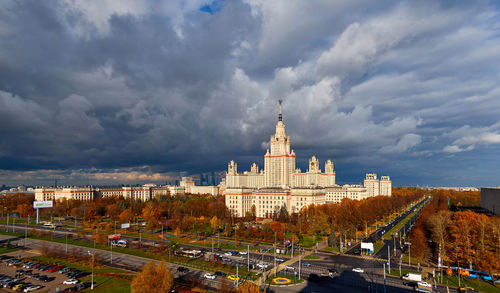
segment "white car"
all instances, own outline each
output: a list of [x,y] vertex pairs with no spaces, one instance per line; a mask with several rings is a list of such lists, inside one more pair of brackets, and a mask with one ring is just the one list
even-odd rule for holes
[[292,266],[291,265],[288,265],[284,267],[286,268],[284,269],[289,270],[294,270],[296,269]]
[[34,286],[30,286],[24,289],[23,292],[29,292],[37,290],[43,287],[40,285],[32,285]]
[[258,263],[257,266],[258,267],[262,269],[263,267],[263,269],[267,269],[268,268],[268,264],[266,264]]
[[364,272],[364,270],[360,268],[353,268],[352,270],[353,272],[362,273]]
[[75,279],[69,279],[64,281],[63,280],[63,284],[75,284],[79,283],[79,280]]
[[213,274],[209,273],[205,273],[204,276],[204,278],[213,280],[214,279],[217,277]]
[[232,253],[231,252],[227,252],[223,254],[227,256],[232,256]]
[[239,251],[239,254],[242,255],[247,255],[247,251]]
[[282,258],[276,258],[276,261],[279,262],[283,262],[286,261]]
[[416,284],[419,286],[432,288],[432,285],[426,282],[422,281],[421,281]]

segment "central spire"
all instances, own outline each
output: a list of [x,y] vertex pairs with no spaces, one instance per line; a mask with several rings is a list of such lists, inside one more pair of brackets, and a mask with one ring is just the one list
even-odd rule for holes
[[284,102],[280,99],[279,98],[279,103],[280,107],[279,112],[279,119],[277,120],[282,121],[282,102]]

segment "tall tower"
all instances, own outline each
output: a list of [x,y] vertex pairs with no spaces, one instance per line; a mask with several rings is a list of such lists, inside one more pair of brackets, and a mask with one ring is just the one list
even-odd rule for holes
[[265,176],[265,181],[264,183],[265,187],[290,187],[294,181],[292,177],[295,169],[295,156],[294,152],[290,150],[290,137],[286,135],[285,128],[282,116],[282,100],[279,100],[279,110],[278,121],[276,125],[275,134],[270,136],[270,151],[268,149],[264,158],[265,160],[264,170]]

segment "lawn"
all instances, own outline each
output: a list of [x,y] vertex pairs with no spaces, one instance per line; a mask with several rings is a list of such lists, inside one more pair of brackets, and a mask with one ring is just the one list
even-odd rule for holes
[[340,252],[340,251],[339,247],[326,247],[321,250],[323,251],[336,252]]
[[382,249],[385,244],[383,241],[380,240],[374,243],[374,251],[373,255],[377,254],[380,249]]
[[[277,286],[288,285],[294,284],[298,284],[304,282],[304,279],[299,279],[294,276],[291,276],[283,274],[275,274],[277,275],[271,274],[266,280],[266,284],[269,284]],[[290,283],[285,283],[281,285],[274,282],[272,281],[275,279],[286,279],[290,280]]]
[[307,255],[304,259],[312,260],[321,259],[321,257],[317,255],[311,254],[312,255]]
[[17,248],[1,247],[0,248],[0,254],[3,254],[18,250]]
[[[130,284],[132,279],[135,275],[135,273],[125,271],[105,266],[101,266],[99,267],[94,267],[94,290],[87,289],[85,292],[98,292],[102,293],[109,292],[130,292]],[[78,269],[91,273],[91,266],[83,263],[82,262],[76,263],[61,259],[42,256],[36,256],[31,258],[37,260],[47,263],[62,265]],[[83,282],[91,282],[91,274],[80,279]]]
[[[476,290],[481,292],[496,293],[500,292],[500,289],[489,283],[483,281],[477,280],[470,280],[462,278],[461,277],[460,282],[461,287],[469,286],[474,288]],[[459,282],[457,277],[455,276],[443,276],[442,284],[447,285],[455,286],[458,287]]]

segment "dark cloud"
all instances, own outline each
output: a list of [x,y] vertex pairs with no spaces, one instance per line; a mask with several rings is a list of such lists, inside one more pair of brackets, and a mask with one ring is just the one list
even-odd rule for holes
[[0,8],[0,147],[0,179],[7,183],[66,176],[73,182],[84,181],[90,169],[96,180],[165,180],[167,172],[224,170],[229,159],[237,159],[241,169],[247,169],[252,161],[262,164],[262,157],[276,121],[277,99],[284,98],[284,119],[298,157],[298,164],[304,171],[309,157],[314,153],[322,160],[333,158],[340,182],[360,182],[365,171],[391,175],[395,185],[495,185],[495,160],[480,160],[499,156],[500,129],[498,125],[500,49],[498,8],[488,2],[399,2],[343,1],[310,3],[302,1],[215,1],[191,1],[187,4],[128,1],[54,1],[4,1]]

